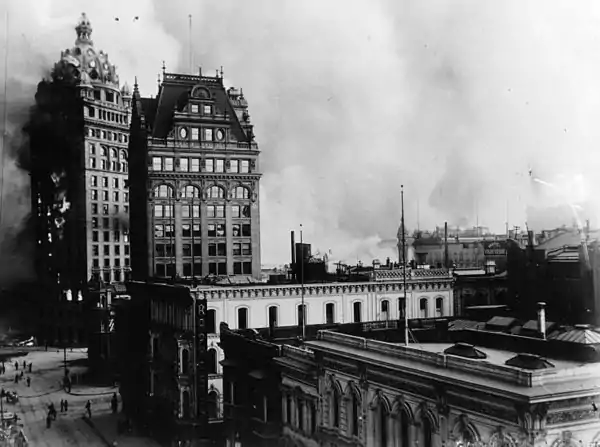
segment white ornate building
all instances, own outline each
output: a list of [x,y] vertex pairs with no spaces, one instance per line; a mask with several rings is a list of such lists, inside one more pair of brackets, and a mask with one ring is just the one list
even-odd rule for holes
[[[297,326],[301,318],[303,288],[296,284],[292,285],[203,288],[196,289],[197,293],[206,297],[208,304],[207,325],[209,329],[208,344],[210,364],[214,366],[209,377],[209,389],[214,400],[222,403],[222,368],[220,364],[224,357],[219,345],[219,324],[224,321],[233,329]],[[374,282],[309,284],[304,286],[304,303],[306,307],[306,325],[395,320],[404,318],[404,293],[402,275],[399,270],[379,274]],[[407,273],[408,319],[453,316],[453,277],[446,270],[414,270]],[[217,414],[222,413],[220,404]]]

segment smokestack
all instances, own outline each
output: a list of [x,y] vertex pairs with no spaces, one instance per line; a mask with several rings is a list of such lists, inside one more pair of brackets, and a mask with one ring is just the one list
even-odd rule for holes
[[444,267],[448,269],[448,226],[447,222],[445,222],[444,227]]
[[295,233],[292,229],[291,234],[291,261],[292,273],[294,280],[295,278],[295,274],[296,254],[295,237]]
[[546,303],[544,302],[538,302],[538,330],[544,340],[546,339],[546,320],[545,309]]
[[528,238],[528,242],[529,246],[533,248],[535,244],[534,241],[534,233],[532,230],[528,230],[527,232]]

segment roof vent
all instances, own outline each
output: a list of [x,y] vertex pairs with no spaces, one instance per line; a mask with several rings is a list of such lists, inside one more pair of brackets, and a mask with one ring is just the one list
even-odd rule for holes
[[466,358],[475,359],[484,359],[488,356],[483,352],[475,348],[473,345],[461,342],[457,342],[456,344],[444,350],[444,354],[458,356]]
[[554,365],[545,359],[540,356],[532,354],[518,354],[518,355],[510,359],[505,362],[506,365],[524,369],[534,370],[545,369],[554,367]]

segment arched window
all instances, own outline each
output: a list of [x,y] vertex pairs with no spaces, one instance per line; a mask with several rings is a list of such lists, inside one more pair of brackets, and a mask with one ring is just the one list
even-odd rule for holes
[[277,327],[278,325],[278,307],[276,306],[270,306],[268,309],[268,315],[269,327]]
[[198,198],[200,197],[199,190],[198,188],[192,185],[186,185],[181,191],[181,197],[184,198]]
[[118,157],[118,153],[116,149],[115,148],[111,148],[110,153],[111,154],[111,158],[117,159]]
[[219,401],[217,392],[213,390],[209,392],[207,397],[208,415],[209,419],[217,419],[218,417],[218,409]]
[[247,329],[248,327],[248,309],[244,307],[238,309],[238,329]]
[[387,320],[390,318],[389,311],[389,301],[387,300],[382,300],[381,303],[381,319],[383,320]]
[[335,304],[333,303],[327,303],[326,306],[326,324],[331,324],[335,323]]
[[120,152],[120,160],[122,161],[126,161],[128,160],[128,156],[127,151],[123,150],[121,151]]
[[233,189],[233,198],[238,199],[249,199],[250,195],[249,191],[246,187],[239,186]]
[[181,353],[181,372],[184,374],[188,374],[189,370],[189,352],[187,349],[183,349]]
[[209,309],[207,313],[206,320],[207,333],[212,334],[216,333],[216,310],[214,309]]
[[360,323],[362,319],[362,303],[359,301],[357,301],[353,303],[353,322],[356,323]]
[[208,352],[208,361],[207,359],[208,367],[208,373],[211,374],[217,374],[217,351],[214,349],[209,349]]
[[398,299],[398,309],[399,313],[398,314],[400,319],[402,319],[405,317],[406,307],[405,309],[406,303],[405,298],[403,297],[399,298]]
[[422,431],[423,447],[432,447],[432,424],[430,419],[428,416],[424,416],[422,422]]
[[340,424],[340,412],[341,396],[339,390],[334,385],[331,395],[331,419],[332,427],[339,428]]
[[170,186],[166,185],[160,185],[154,188],[154,197],[159,198],[172,198],[173,196],[173,190]]
[[443,313],[444,300],[442,297],[438,297],[437,299],[436,297],[436,317],[443,317],[444,311]]
[[219,186],[213,186],[208,189],[208,197],[214,199],[218,198],[219,199],[223,199],[225,195],[224,194],[224,189]]
[[292,418],[293,411],[292,404],[292,399],[289,393],[286,397],[286,423],[291,425],[293,423]]
[[183,397],[182,402],[182,414],[184,419],[189,419],[190,417],[190,394],[188,390],[184,391],[182,397]]
[[359,437],[359,429],[361,417],[361,412],[360,401],[358,393],[356,390],[352,389],[351,393],[349,413],[350,413],[350,425],[351,435],[355,437]]
[[426,298],[421,298],[419,302],[420,310],[420,318],[428,318],[428,299]]

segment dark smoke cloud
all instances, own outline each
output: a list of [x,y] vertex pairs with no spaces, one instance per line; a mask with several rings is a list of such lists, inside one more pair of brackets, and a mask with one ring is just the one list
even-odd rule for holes
[[[15,40],[24,32],[37,53],[56,59],[59,50],[73,43],[72,25],[81,11],[86,10],[93,23],[95,44],[107,50],[125,81],[137,74],[144,95],[156,93],[155,79],[164,58],[168,71],[188,70],[188,14],[193,14],[193,63],[211,74],[223,64],[227,83],[244,88],[262,152],[261,167],[263,173],[261,203],[264,262],[288,261],[288,230],[304,225],[305,238],[323,251],[331,249],[338,260],[387,256],[378,252],[379,241],[395,237],[400,217],[400,184],[405,186],[406,226],[416,227],[418,202],[421,229],[448,222],[473,225],[478,213],[479,223],[503,232],[505,220],[522,227],[541,209],[540,226],[550,225],[543,217],[545,208],[592,199],[589,192],[598,189],[600,126],[600,67],[597,63],[600,5],[590,0],[581,1],[575,9],[567,0],[486,2],[432,0],[427,2],[378,0],[280,2],[275,0],[200,2],[192,0],[117,2],[39,1],[11,2],[21,10],[22,25],[15,33]],[[545,187],[536,191],[528,173],[529,167],[541,178],[558,186],[560,193]],[[572,186],[576,174],[584,177],[585,191]],[[589,213],[598,219],[595,207]]]

